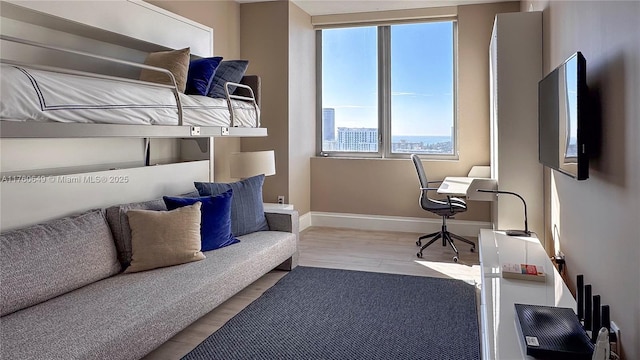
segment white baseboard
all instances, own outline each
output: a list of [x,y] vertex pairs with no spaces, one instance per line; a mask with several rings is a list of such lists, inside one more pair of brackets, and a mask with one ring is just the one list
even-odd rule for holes
[[312,217],[311,212],[309,212],[299,216],[299,231],[302,231],[306,229],[312,225]]
[[[358,229],[366,230],[389,231],[420,233],[428,233],[440,231],[442,223],[441,219],[421,218],[387,216],[320,212],[309,212],[300,217],[300,231],[310,226],[315,226]],[[465,236],[477,237],[481,229],[485,228],[490,229],[492,224],[488,222],[448,219],[447,224],[448,230],[458,235]]]

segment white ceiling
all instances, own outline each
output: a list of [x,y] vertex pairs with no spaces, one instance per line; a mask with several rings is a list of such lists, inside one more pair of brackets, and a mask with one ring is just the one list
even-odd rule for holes
[[[496,2],[514,1],[512,0],[290,0],[293,2],[307,13],[313,16],[317,15],[338,14],[366,12],[422,8],[450,6]],[[268,1],[270,0],[235,0],[241,3]]]

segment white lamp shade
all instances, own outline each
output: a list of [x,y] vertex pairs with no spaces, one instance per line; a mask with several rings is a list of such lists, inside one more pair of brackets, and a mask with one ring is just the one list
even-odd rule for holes
[[267,150],[269,151],[248,152],[232,153],[230,161],[230,176],[233,178],[246,178],[262,174],[266,176],[275,175],[275,155],[273,150]]

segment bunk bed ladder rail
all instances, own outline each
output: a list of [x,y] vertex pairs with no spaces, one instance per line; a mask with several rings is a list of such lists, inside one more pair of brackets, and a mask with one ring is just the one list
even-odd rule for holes
[[[230,123],[231,127],[235,127],[235,118],[236,118],[231,100],[233,99],[238,100],[247,101],[251,102],[255,112],[256,116],[256,122],[255,126],[256,128],[260,127],[260,114],[253,89],[250,86],[243,84],[229,82],[225,82],[224,86],[226,97],[227,104],[229,109],[231,122]],[[229,90],[229,86],[233,86],[245,89],[250,93],[250,97],[238,95],[231,94]]]
[[18,65],[36,69],[40,69],[90,77],[115,80],[168,88],[171,89],[176,100],[178,115],[178,125],[183,126],[183,110],[179,95],[179,93],[174,75],[170,71],[166,69],[105,56],[93,54],[87,52],[50,45],[4,35],[0,35],[0,40],[8,41],[26,45],[88,57],[96,59],[158,72],[163,73],[168,76],[170,83],[169,85],[148,82],[144,81],[86,72],[69,69],[59,68],[41,65],[24,64],[19,62],[1,59],[1,62],[5,63]]

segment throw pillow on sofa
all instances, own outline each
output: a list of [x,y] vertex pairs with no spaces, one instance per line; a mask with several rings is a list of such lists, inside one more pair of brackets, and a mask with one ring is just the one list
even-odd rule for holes
[[201,220],[201,203],[197,202],[194,204],[169,211],[131,210],[127,212],[132,238],[132,257],[130,266],[126,269],[125,273],[136,272],[201,260],[205,258],[201,250],[200,224]]
[[208,196],[192,198],[186,197],[172,197],[164,196],[163,198],[168,210],[172,210],[198,202],[202,202],[201,213],[201,251],[208,251],[213,250],[240,242],[231,234],[231,206],[233,195],[233,191],[229,190],[216,196]]
[[233,192],[233,197],[231,207],[231,220],[232,234],[237,237],[258,231],[269,230],[264,211],[262,193],[262,188],[265,176],[263,174],[232,183],[215,183],[195,182],[194,184],[201,196],[214,196],[225,192],[231,189]]
[[[109,207],[105,211],[107,220],[115,241],[117,252],[118,250],[118,259],[124,268],[130,265],[132,252],[131,237],[131,230],[126,213],[131,210],[148,210],[163,211],[167,210],[165,203],[162,199],[156,199],[148,201],[135,203],[123,204]],[[181,197],[191,197],[186,194]],[[197,196],[200,195],[196,192],[192,192]]]
[[121,269],[113,239],[102,210],[98,209],[0,234],[0,273],[1,293],[0,316],[34,305],[118,273]]

